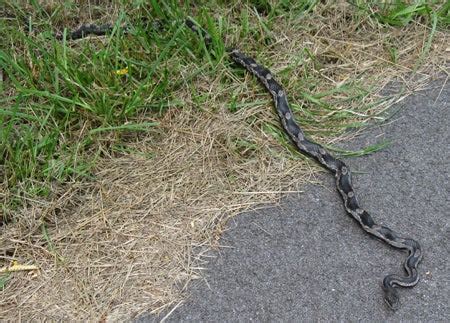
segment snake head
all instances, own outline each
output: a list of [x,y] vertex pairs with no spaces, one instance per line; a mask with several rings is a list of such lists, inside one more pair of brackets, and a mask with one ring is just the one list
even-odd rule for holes
[[388,287],[383,288],[385,293],[384,300],[391,310],[396,311],[400,306],[400,301],[399,299],[398,292],[394,289],[395,288],[390,286]]

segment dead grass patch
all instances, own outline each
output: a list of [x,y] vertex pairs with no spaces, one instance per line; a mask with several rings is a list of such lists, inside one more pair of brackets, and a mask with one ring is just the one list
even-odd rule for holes
[[[216,75],[201,75],[195,78],[193,88],[208,95],[200,105],[194,98],[190,82],[176,94],[185,105],[181,108],[171,108],[159,119],[160,125],[158,129],[127,144],[133,153],[113,153],[106,149],[94,168],[95,179],[81,183],[55,184],[51,200],[29,200],[27,206],[16,215],[16,222],[0,228],[0,267],[9,265],[11,261],[39,266],[39,271],[10,273],[0,296],[0,316],[6,319],[95,320],[127,320],[149,310],[158,313],[182,301],[188,282],[201,276],[201,270],[206,264],[205,252],[212,247],[219,247],[219,239],[229,218],[247,209],[278,201],[282,192],[300,190],[303,183],[315,181],[319,167],[304,158],[283,148],[266,126],[279,124],[269,97],[247,73],[242,79],[225,67]],[[306,132],[321,143],[332,144],[355,135],[339,130],[353,122],[367,123],[399,99],[380,102],[378,92],[391,80],[403,80],[407,94],[426,83],[434,71],[445,62],[446,33],[437,32],[429,52],[413,83],[409,78],[429,36],[429,27],[418,21],[400,29],[379,26],[369,19],[363,18],[355,22],[348,6],[318,6],[312,18],[286,19],[281,15],[272,25],[273,44],[253,52],[260,61],[272,69],[285,86],[300,120],[304,119]],[[372,91],[366,94],[336,91],[320,98],[328,109],[304,99],[304,93],[323,93],[350,82],[364,82]],[[256,103],[230,112],[230,95],[239,103]],[[262,48],[254,41],[244,41],[243,49]],[[393,45],[396,49],[395,63],[391,55]],[[328,132],[321,125],[336,127]],[[258,19],[255,14],[251,19],[255,25]],[[309,50],[310,55],[305,55],[304,47]],[[222,82],[224,78],[234,82]]]

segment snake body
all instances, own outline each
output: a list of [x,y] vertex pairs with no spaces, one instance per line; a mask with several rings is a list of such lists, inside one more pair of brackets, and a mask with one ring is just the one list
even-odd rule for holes
[[[334,157],[322,146],[307,139],[301,128],[294,119],[293,113],[288,104],[286,93],[274,77],[270,70],[259,64],[252,58],[246,55],[236,48],[228,49],[230,58],[236,63],[243,67],[257,78],[264,86],[272,96],[275,108],[284,130],[301,153],[308,155],[318,162],[335,176],[337,189],[342,197],[345,209],[360,225],[366,232],[380,239],[395,248],[408,250],[408,256],[403,264],[407,275],[403,276],[392,274],[386,276],[383,280],[382,286],[385,293],[385,301],[391,309],[396,310],[400,304],[396,286],[405,287],[415,286],[419,280],[417,267],[422,257],[421,247],[417,241],[402,236],[385,226],[376,224],[368,212],[360,207],[352,185],[352,177],[350,169],[344,162]],[[211,37],[201,28],[197,27],[194,22],[188,19],[185,24],[195,32],[200,33],[207,44],[211,42]]]
[[[84,24],[78,27],[77,29],[67,33],[66,37],[70,40],[75,40],[83,38],[89,35],[101,36],[111,32],[112,31],[114,26],[113,25],[108,23],[108,24],[99,25],[93,24]],[[63,40],[64,36],[63,32],[58,32],[60,33],[55,34],[55,38],[59,40]]]
[[[292,111],[289,106],[286,93],[282,87],[275,79],[270,70],[258,63],[252,58],[246,55],[236,48],[228,49],[229,56],[234,62],[243,67],[257,78],[264,86],[272,96],[275,108],[283,128],[300,152],[314,159],[335,176],[337,189],[342,197],[346,212],[354,218],[367,233],[380,239],[395,248],[407,250],[408,255],[404,263],[404,268],[406,272],[406,276],[391,274],[384,277],[382,287],[385,293],[385,301],[391,309],[396,310],[399,305],[398,291],[394,287],[411,287],[416,285],[419,280],[417,267],[422,257],[420,244],[415,240],[404,237],[387,227],[376,223],[367,211],[360,207],[352,185],[352,177],[350,169],[344,162],[334,157],[321,145],[308,140],[301,128],[296,122]],[[113,25],[107,24],[98,26],[94,24],[86,24],[67,34],[68,39],[76,39],[84,37],[90,34],[97,35],[103,35],[112,31]],[[185,22],[186,26],[200,35],[209,48],[212,44],[212,38],[206,31],[188,18]],[[55,35],[57,39],[62,39],[62,33]]]

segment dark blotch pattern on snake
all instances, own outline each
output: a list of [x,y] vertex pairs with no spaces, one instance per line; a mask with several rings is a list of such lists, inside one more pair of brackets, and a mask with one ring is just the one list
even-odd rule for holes
[[[259,79],[272,96],[274,104],[282,125],[284,129],[301,153],[308,155],[318,162],[335,176],[337,189],[342,197],[345,209],[360,225],[366,232],[382,240],[395,248],[407,250],[408,256],[404,263],[404,269],[408,275],[402,276],[392,274],[385,277],[382,284],[385,294],[385,300],[389,307],[395,310],[399,305],[398,293],[394,287],[411,287],[416,285],[419,280],[417,267],[422,257],[421,247],[417,241],[402,236],[387,227],[376,224],[368,212],[361,208],[353,189],[350,169],[344,162],[334,157],[320,145],[308,140],[300,127],[295,121],[287,100],[286,94],[282,87],[274,78],[271,72],[252,58],[247,56],[237,49],[229,49],[229,55],[232,60],[243,67]],[[82,38],[88,35],[103,35],[112,31],[113,26],[109,24],[102,25],[86,24],[67,34],[67,38],[72,40]],[[202,28],[198,26],[192,20],[188,19],[184,22],[192,30],[200,35],[209,48],[212,44],[212,37]],[[59,39],[64,38],[61,32],[54,36]],[[125,26],[125,31],[129,29]]]
[[[361,208],[353,189],[350,169],[344,162],[334,157],[320,145],[307,139],[299,125],[295,122],[292,111],[289,106],[286,94],[282,87],[274,78],[273,74],[266,68],[258,63],[252,58],[247,56],[237,49],[229,49],[229,55],[232,60],[243,67],[257,78],[272,95],[274,104],[282,125],[285,131],[301,153],[308,155],[318,162],[335,176],[337,189],[342,197],[345,209],[360,225],[366,232],[382,240],[395,248],[407,250],[408,256],[404,264],[407,275],[403,276],[392,274],[385,277],[382,284],[385,295],[385,300],[389,307],[394,310],[400,305],[397,291],[394,287],[411,287],[416,285],[419,280],[417,267],[422,257],[421,247],[417,241],[402,236],[387,227],[376,224],[368,212]],[[191,20],[187,18],[186,25],[195,32],[200,33],[207,45],[211,46],[211,38],[205,30],[199,27]]]

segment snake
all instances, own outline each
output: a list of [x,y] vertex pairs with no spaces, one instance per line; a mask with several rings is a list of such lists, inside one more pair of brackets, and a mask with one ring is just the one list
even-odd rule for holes
[[[323,146],[308,139],[299,125],[295,120],[293,112],[289,105],[286,92],[269,69],[258,63],[252,58],[236,48],[227,48],[228,56],[235,62],[256,77],[272,96],[274,106],[280,120],[282,127],[293,143],[300,152],[312,158],[334,175],[337,189],[342,198],[345,210],[352,218],[356,220],[364,231],[395,248],[405,250],[409,253],[403,265],[407,276],[402,276],[395,274],[390,274],[384,277],[382,284],[384,292],[384,299],[389,308],[395,311],[400,307],[400,301],[396,287],[413,287],[420,281],[417,267],[422,258],[422,250],[420,244],[415,240],[401,235],[386,226],[377,224],[368,212],[361,207],[352,184],[352,174],[348,165],[328,152]],[[185,23],[190,29],[199,34],[209,47],[212,42],[212,38],[204,29],[200,27],[191,19],[186,19]]]
[[[361,207],[352,184],[352,174],[348,165],[328,152],[323,146],[308,139],[303,130],[295,120],[293,112],[289,105],[286,92],[269,69],[258,63],[252,58],[236,48],[227,48],[228,54],[232,61],[245,69],[257,78],[272,96],[275,109],[279,117],[282,127],[292,142],[301,153],[312,158],[335,176],[337,190],[342,198],[345,210],[352,218],[356,220],[364,231],[397,249],[407,250],[408,255],[404,263],[405,276],[390,274],[384,277],[381,285],[384,292],[384,299],[389,308],[395,311],[400,307],[400,302],[397,287],[414,287],[419,281],[418,265],[422,258],[422,250],[418,241],[405,237],[384,225],[377,224],[368,212]],[[70,32],[66,33],[65,37],[69,39],[74,40],[90,35],[105,35],[113,30],[113,25],[109,24],[100,25],[90,24],[85,24]],[[209,49],[212,45],[212,38],[207,31],[190,18],[186,18],[185,23],[188,28],[199,35]],[[64,33],[58,33],[54,35],[58,39],[63,39]],[[155,26],[159,28],[159,21]],[[126,32],[128,27],[124,26]]]

